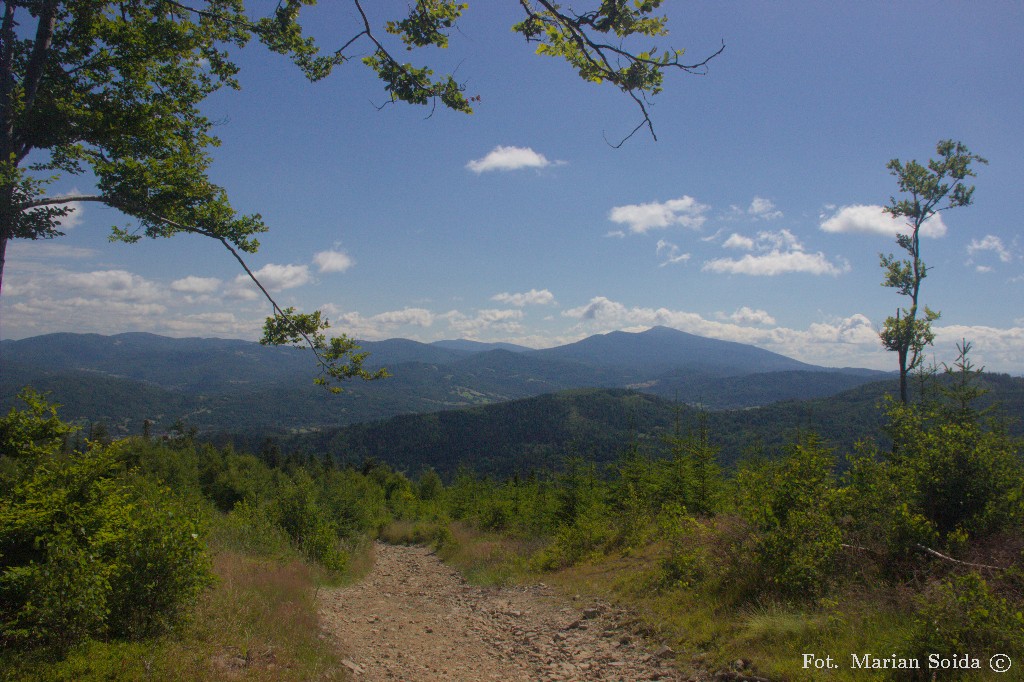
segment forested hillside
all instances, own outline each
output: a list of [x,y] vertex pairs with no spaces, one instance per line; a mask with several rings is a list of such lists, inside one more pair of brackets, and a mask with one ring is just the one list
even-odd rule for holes
[[[575,390],[481,407],[399,417],[342,428],[295,435],[278,440],[283,449],[327,454],[339,461],[357,464],[367,459],[380,460],[413,474],[429,466],[449,478],[460,466],[499,477],[528,474],[531,470],[559,468],[566,457],[579,456],[602,465],[614,461],[633,445],[651,457],[666,457],[670,452],[669,436],[691,434],[701,422],[707,425],[711,442],[719,449],[718,461],[727,468],[748,457],[775,459],[801,434],[816,433],[824,444],[841,453],[853,453],[856,441],[872,439],[884,446],[890,437],[883,431],[885,398],[897,388],[893,380],[863,385],[828,398],[780,402],[763,407],[739,410],[706,411],[651,395],[620,389]],[[978,381],[989,391],[980,404],[995,407],[995,413],[1006,418],[1011,433],[1024,436],[1024,379],[1000,375],[986,375]]]

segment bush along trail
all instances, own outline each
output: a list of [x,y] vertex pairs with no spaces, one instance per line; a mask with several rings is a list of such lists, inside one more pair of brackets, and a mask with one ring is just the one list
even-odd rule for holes
[[542,583],[519,587],[481,587],[471,585],[426,547],[376,544],[374,569],[357,585],[321,590],[319,604],[324,632],[335,639],[344,656],[342,663],[358,680],[376,681],[395,680],[460,680],[471,682],[497,680],[687,680],[666,661],[674,652],[627,631],[630,621],[622,611],[597,602],[567,600]]

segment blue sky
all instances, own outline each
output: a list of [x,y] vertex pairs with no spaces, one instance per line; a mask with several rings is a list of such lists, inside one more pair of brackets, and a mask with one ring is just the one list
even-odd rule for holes
[[[376,108],[387,98],[361,64],[346,65],[324,82],[307,84],[288,62],[254,46],[239,55],[243,91],[217,93],[206,106],[222,140],[211,174],[242,212],[260,212],[272,228],[250,261],[282,305],[325,309],[336,330],[364,339],[403,337],[426,341],[459,337],[545,347],[616,329],[638,330],[662,323],[688,332],[752,344],[820,365],[895,368],[895,358],[880,349],[876,331],[902,300],[881,282],[878,253],[898,250],[879,208],[897,188],[885,165],[890,158],[927,160],[941,138],[959,139],[991,162],[977,170],[975,205],[944,213],[923,243],[922,256],[931,269],[921,300],[941,312],[934,359],[951,362],[960,338],[974,342],[975,360],[991,370],[1024,373],[1024,133],[1024,6],[1019,3],[665,2],[671,35],[662,45],[685,48],[694,62],[726,45],[705,76],[672,74],[651,109],[658,140],[640,132],[618,150],[605,143],[626,135],[640,119],[632,101],[611,88],[581,82],[566,64],[538,56],[510,30],[518,3],[476,0],[445,52],[413,53],[412,61],[451,69],[480,100],[472,116],[398,105]],[[0,307],[0,334],[7,339],[58,331],[256,338],[269,307],[244,283],[236,263],[220,245],[190,235],[129,245],[107,243],[110,226],[124,221],[113,211],[89,203],[70,219],[65,238],[11,244]],[[309,16],[324,46],[336,45],[353,33],[348,3],[330,1]],[[86,177],[63,182],[55,191],[90,190]],[[380,17],[406,3],[381,2]]]

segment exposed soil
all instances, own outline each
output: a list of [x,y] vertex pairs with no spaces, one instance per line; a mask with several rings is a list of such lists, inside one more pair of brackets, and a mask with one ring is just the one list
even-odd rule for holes
[[500,680],[504,682],[546,680],[683,680],[689,678],[671,666],[672,651],[630,633],[627,615],[604,604],[575,602],[559,596],[543,583],[527,587],[495,588],[472,586],[426,548],[377,544],[374,569],[358,585],[320,591],[320,608],[324,631],[336,640],[354,680],[364,681],[402,680],[406,682],[448,680],[471,682]]

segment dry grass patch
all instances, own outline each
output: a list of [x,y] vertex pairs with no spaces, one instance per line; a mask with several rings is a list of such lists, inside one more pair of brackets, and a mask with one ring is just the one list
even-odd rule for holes
[[[167,679],[258,680],[325,680],[342,679],[330,643],[320,638],[314,587],[321,578],[316,569],[297,559],[285,561],[267,561],[227,551],[215,555],[214,564],[219,583],[200,607],[196,617],[193,637],[205,654],[191,659],[188,668]],[[186,638],[179,653],[169,649],[169,659],[186,660],[191,648]]]

